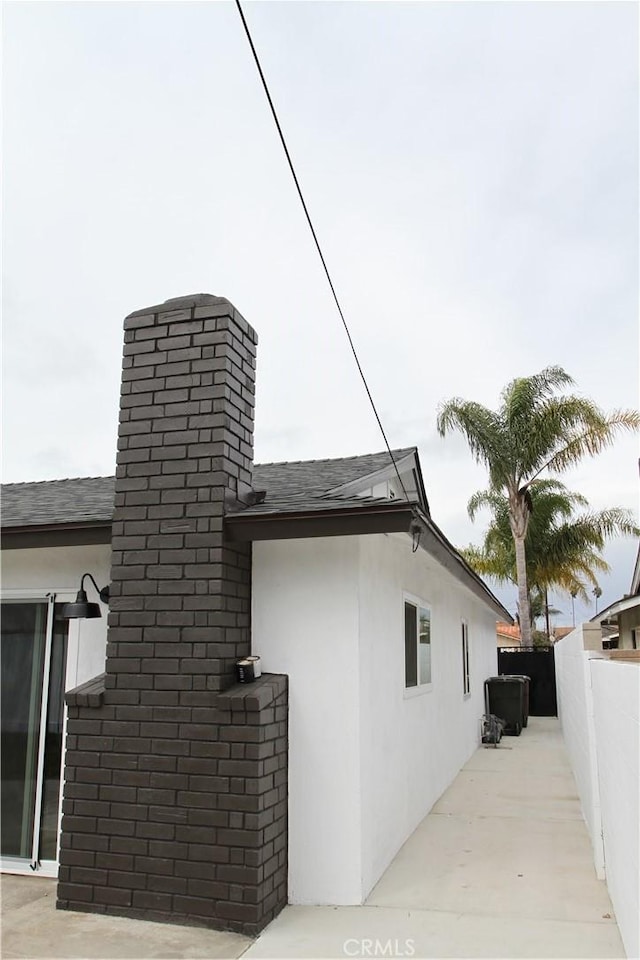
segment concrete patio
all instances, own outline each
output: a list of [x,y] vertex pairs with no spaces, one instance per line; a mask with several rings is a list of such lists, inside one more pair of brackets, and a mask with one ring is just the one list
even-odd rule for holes
[[351,956],[605,958],[625,956],[605,883],[596,879],[591,848],[556,718],[532,718],[520,738],[504,738],[499,748],[480,748],[391,863],[363,907],[287,907],[254,943],[239,935],[111,917],[55,911],[55,882],[38,878],[2,877],[2,957],[7,958],[176,958],[221,957],[342,958]]

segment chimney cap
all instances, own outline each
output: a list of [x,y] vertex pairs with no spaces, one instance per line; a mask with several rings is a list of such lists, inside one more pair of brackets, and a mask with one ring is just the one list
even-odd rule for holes
[[129,313],[125,319],[148,314],[166,312],[181,309],[189,309],[201,306],[209,306],[215,304],[228,304],[231,312],[235,309],[228,299],[204,293],[198,293],[169,299],[162,303],[149,306]]

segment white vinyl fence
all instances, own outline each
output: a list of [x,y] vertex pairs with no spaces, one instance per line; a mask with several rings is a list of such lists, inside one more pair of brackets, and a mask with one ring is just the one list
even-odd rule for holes
[[606,881],[627,956],[633,958],[640,957],[640,865],[639,861],[640,785],[640,663],[608,659],[601,649],[599,625],[583,624],[556,644],[555,653],[558,712],[585,819],[592,842],[597,875]]

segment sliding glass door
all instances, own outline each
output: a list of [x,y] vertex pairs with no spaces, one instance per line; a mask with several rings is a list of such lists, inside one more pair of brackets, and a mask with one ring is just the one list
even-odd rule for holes
[[1,695],[0,706],[1,760],[1,794],[0,798],[1,852],[3,867],[53,871],[57,857],[63,746],[64,694],[67,646],[67,622],[60,618],[60,604],[55,604],[53,596],[41,599],[9,600],[2,602],[0,654]]

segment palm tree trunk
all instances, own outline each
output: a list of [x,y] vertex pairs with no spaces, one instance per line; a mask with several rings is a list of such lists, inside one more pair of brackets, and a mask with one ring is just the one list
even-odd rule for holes
[[518,590],[518,609],[520,622],[521,642],[522,646],[531,646],[531,630],[530,613],[528,599],[526,564],[524,537],[514,536],[516,566]]
[[545,613],[546,625],[547,641],[549,645],[551,641],[550,626],[549,606],[548,599],[548,591],[545,587]]
[[521,642],[522,646],[531,646],[531,621],[526,563],[525,545],[529,516],[529,509],[525,493],[512,487],[509,491],[509,520],[514,541],[518,592],[518,609],[520,624]]

